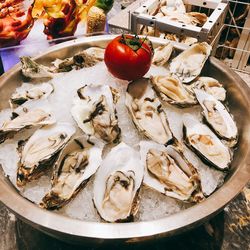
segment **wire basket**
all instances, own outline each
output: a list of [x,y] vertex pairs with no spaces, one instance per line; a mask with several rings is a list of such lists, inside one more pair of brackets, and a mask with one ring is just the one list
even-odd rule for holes
[[249,0],[244,1],[230,0],[229,3],[229,8],[225,22],[221,27],[217,35],[213,41],[213,55],[223,61],[232,68],[236,70],[241,71],[245,73],[250,73],[250,5]]

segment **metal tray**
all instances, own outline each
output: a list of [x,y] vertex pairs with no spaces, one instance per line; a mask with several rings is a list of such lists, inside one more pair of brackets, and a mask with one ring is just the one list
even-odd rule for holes
[[[5,176],[2,170],[0,170],[0,201],[4,203],[11,211],[21,219],[36,228],[52,236],[65,241],[95,244],[96,243],[120,241],[130,243],[150,240],[154,240],[161,237],[167,237],[184,231],[190,229],[203,223],[212,217],[225,207],[242,189],[250,178],[250,104],[250,90],[246,83],[235,73],[228,67],[217,59],[210,57],[203,70],[204,75],[214,77],[224,84],[227,90],[229,107],[235,118],[240,134],[238,146],[236,150],[229,174],[227,176],[224,185],[215,192],[203,202],[176,214],[158,220],[143,222],[119,223],[114,224],[108,223],[87,222],[73,219],[44,210],[21,196],[15,188]],[[84,48],[91,46],[96,46],[105,47],[108,42],[116,36],[110,35],[105,35],[74,40],[53,47],[43,54],[36,58],[38,62],[45,64],[50,62],[56,58],[63,58],[68,57]],[[0,79],[0,109],[6,108],[8,104],[8,100],[11,94],[21,83],[20,63],[6,73]],[[158,45],[165,41],[158,38],[150,38],[155,45]]]

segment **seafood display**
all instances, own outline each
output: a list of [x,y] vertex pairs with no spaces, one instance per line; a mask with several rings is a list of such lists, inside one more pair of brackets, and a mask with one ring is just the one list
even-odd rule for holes
[[[43,65],[28,57],[21,57],[23,80],[28,80],[7,97],[9,101],[9,108],[0,111],[0,163],[8,176],[12,173],[11,180],[23,196],[44,208],[50,210],[59,210],[58,213],[77,219],[112,222],[140,221],[144,211],[161,214],[151,218],[160,218],[167,215],[158,211],[163,207],[169,208],[169,214],[179,211],[187,204],[192,205],[201,202],[221,185],[233,159],[234,150],[240,136],[236,121],[227,106],[227,91],[221,83],[202,70],[211,52],[211,46],[206,43],[197,43],[180,53],[171,43],[167,42],[160,46],[156,47],[150,70],[144,77],[133,81],[118,80],[107,69],[103,61],[105,49],[96,47],[87,48],[67,58],[56,58],[47,65]],[[167,13],[176,11],[176,6],[182,1],[169,1],[170,7],[161,9]],[[13,161],[9,164],[7,151],[12,153]],[[160,204],[159,208],[155,208],[155,196]]]

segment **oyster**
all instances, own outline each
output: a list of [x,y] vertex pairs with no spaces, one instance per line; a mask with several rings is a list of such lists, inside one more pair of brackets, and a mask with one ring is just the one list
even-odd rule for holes
[[152,188],[168,196],[184,201],[199,202],[204,198],[201,190],[200,179],[196,169],[194,167],[187,159],[184,155],[182,149],[181,144],[178,145],[165,147],[161,145],[147,141],[140,141],[140,148],[141,158],[144,164],[145,170],[144,178],[143,183]]
[[201,72],[202,69],[211,52],[211,46],[206,43],[207,42],[203,42],[201,43],[197,43],[193,45],[181,53],[171,61],[170,66],[170,72],[174,74],[184,83],[188,83],[195,79]]
[[187,89],[180,81],[176,76],[172,76],[168,75],[169,76],[155,76],[151,77],[151,83],[157,94],[163,102],[179,106],[180,107],[186,107],[194,105],[198,102],[197,101],[192,92]]
[[115,143],[119,141],[121,132],[120,127],[119,129],[116,113],[115,105],[118,99],[118,94],[116,90],[106,85],[90,85],[80,88],[77,92],[79,98],[75,99],[74,105],[71,110],[71,114],[79,126],[87,136],[94,136],[101,139],[107,143]]
[[231,162],[231,154],[229,148],[223,144],[211,130],[205,125],[201,123],[189,115],[185,115],[183,121],[184,125],[183,126],[183,132],[184,138],[186,145],[198,155],[203,162],[208,164],[220,170],[227,170]]
[[158,66],[163,66],[169,59],[171,55],[173,50],[173,46],[171,42],[168,42],[167,44],[157,47],[154,51],[154,55],[152,61],[152,63]]
[[70,71],[74,68],[78,68],[89,67],[93,66],[99,62],[103,61],[104,59],[104,49],[97,47],[91,47],[78,53],[72,57],[61,60],[62,59],[57,59],[52,63],[55,67],[54,72],[66,72]]
[[60,123],[53,125],[44,127],[36,131],[30,138],[25,141],[18,141],[18,151],[20,158],[18,165],[17,174],[17,186],[22,187],[28,182],[39,177],[47,168],[52,167],[57,158],[60,151],[64,147],[71,137],[75,132],[75,128],[71,124],[65,123]]
[[190,85],[186,86],[192,91],[192,93],[194,88],[199,89],[201,89],[205,91],[209,94],[213,96],[218,100],[221,101],[225,101],[226,97],[226,90],[222,87],[224,86],[215,79],[210,77],[198,77],[197,80]]
[[201,24],[202,20],[201,18],[200,20],[193,15],[189,15],[189,13],[183,13],[173,12],[169,12],[165,15],[159,20],[167,22],[168,21],[173,21],[188,25],[192,25],[196,26],[197,24]]
[[133,82],[129,84],[126,95],[126,99],[125,103],[132,117],[133,122],[139,131],[147,137],[161,144],[168,144],[173,140],[173,136],[168,123],[166,114],[162,108],[161,104],[159,100],[155,95],[149,83],[149,79],[144,78]]
[[21,105],[29,100],[31,100],[46,99],[54,90],[54,88],[52,84],[48,83],[44,83],[40,85],[33,85],[29,84],[24,87],[26,88],[17,89],[11,96],[9,101],[12,108],[16,108],[17,106]]
[[197,89],[194,89],[195,94],[198,101],[203,109],[202,113],[206,121],[219,137],[226,140],[231,142],[231,146],[235,145],[237,141],[238,133],[237,127],[232,117],[229,113],[225,107],[220,101],[216,100],[213,96],[206,93],[205,91]]
[[205,13],[195,12],[189,12],[185,14],[191,17],[195,18],[195,21],[197,25],[202,26],[204,25],[207,20],[207,15]]
[[182,0],[167,0],[165,4],[162,4],[161,9],[160,7],[160,12],[164,14],[164,15],[168,15],[170,13],[186,13],[186,9],[184,4]]
[[4,142],[7,139],[11,138],[17,133],[25,129],[28,129],[44,125],[48,125],[52,124],[56,122],[55,118],[51,115],[51,112],[49,108],[49,105],[47,101],[38,101],[34,102],[28,102],[13,111],[12,116],[13,117],[3,123],[0,128],[0,143]]
[[124,143],[121,143],[113,148],[101,164],[101,165],[96,174],[94,182],[94,190],[93,188],[94,195],[93,199],[96,208],[101,217],[106,221],[111,222],[116,222],[129,220],[133,219],[133,216],[137,213],[139,205],[139,194],[144,172],[140,159],[139,153]]
[[24,57],[20,57],[20,59],[22,66],[22,74],[26,77],[32,79],[51,78],[53,78],[53,74],[50,72],[49,68],[43,65],[37,63],[29,57],[23,56]]
[[87,142],[84,137],[76,137],[71,140],[61,152],[57,161],[54,168],[52,182],[52,186],[50,191],[45,195],[40,204],[41,207],[51,210],[61,208],[77,195],[80,190],[85,187],[90,178],[97,170],[102,160],[102,154],[103,144],[99,145]]

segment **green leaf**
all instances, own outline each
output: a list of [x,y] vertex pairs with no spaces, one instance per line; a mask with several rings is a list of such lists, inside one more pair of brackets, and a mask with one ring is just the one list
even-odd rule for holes
[[114,2],[114,0],[97,0],[95,4],[96,7],[103,9],[106,13],[110,11],[112,9]]

